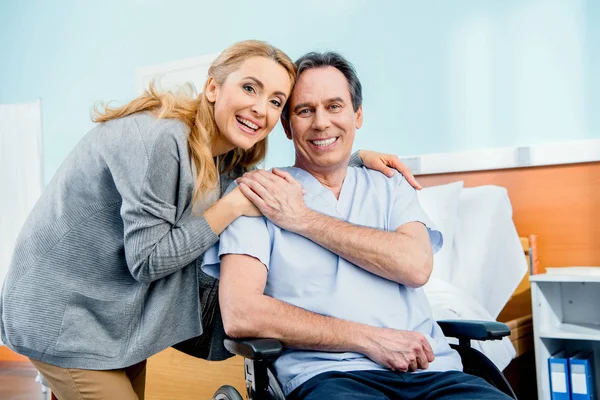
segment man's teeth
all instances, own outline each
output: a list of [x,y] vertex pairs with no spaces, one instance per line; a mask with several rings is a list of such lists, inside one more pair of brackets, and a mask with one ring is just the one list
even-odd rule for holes
[[312,143],[318,146],[324,147],[329,145],[335,142],[337,138],[329,138],[331,139],[319,140],[313,140]]
[[238,122],[239,122],[248,127],[254,130],[256,130],[260,127],[250,121],[243,118],[237,117]]

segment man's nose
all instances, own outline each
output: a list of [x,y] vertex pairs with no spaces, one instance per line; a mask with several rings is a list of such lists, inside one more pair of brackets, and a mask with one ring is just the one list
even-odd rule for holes
[[258,117],[262,117],[266,115],[267,99],[265,98],[258,97],[255,102],[251,108],[253,113]]
[[321,109],[316,109],[314,115],[313,124],[313,128],[317,130],[323,130],[327,129],[330,125],[330,121],[328,113],[325,110]]

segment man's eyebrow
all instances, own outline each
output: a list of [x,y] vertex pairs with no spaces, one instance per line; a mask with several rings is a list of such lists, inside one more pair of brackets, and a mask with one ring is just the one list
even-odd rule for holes
[[[252,76],[248,76],[242,79],[249,79],[255,82],[257,86],[259,86],[261,90],[264,89],[264,85],[259,79]],[[285,98],[286,100],[287,96],[284,92],[280,91],[277,91],[273,94],[279,95],[283,97],[284,100]]]
[[336,102],[345,103],[344,99],[343,99],[340,97],[336,97],[325,100],[325,103],[332,103]]
[[296,112],[303,108],[307,107],[311,107],[313,105],[310,103],[306,102],[304,103],[300,103],[295,106],[293,110],[295,112]]
[[[304,103],[300,103],[295,106],[292,112],[296,112],[303,108],[313,106],[312,103],[306,102]],[[337,102],[345,104],[345,102],[343,98],[339,97],[335,97],[333,98],[327,99],[323,102],[327,104],[328,104]]]

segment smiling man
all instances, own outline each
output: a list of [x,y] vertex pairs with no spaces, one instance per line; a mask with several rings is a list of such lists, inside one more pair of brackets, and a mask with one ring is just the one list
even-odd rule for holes
[[[239,218],[222,233],[218,249],[205,255],[205,270],[216,275],[220,257],[220,300],[225,330],[232,337],[274,337],[288,347],[274,365],[287,399],[508,399],[503,394],[479,378],[463,373],[459,356],[449,345],[435,321],[421,286],[427,282],[432,268],[432,254],[442,246],[441,234],[435,230],[419,204],[415,191],[400,174],[390,178],[368,169],[348,167],[356,130],[361,127],[363,119],[361,85],[352,66],[337,53],[309,53],[298,60],[298,81],[282,116],[283,126],[296,151],[295,166],[272,172],[262,171],[240,180],[240,188],[264,214],[264,218]],[[330,336],[316,340],[307,333],[314,324],[334,326]],[[271,198],[289,190],[283,186],[296,188],[295,196]]]

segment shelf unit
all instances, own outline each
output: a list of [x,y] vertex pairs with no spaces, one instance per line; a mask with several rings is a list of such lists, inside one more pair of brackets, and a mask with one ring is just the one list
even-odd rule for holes
[[530,276],[532,301],[532,307],[538,394],[539,400],[551,400],[548,370],[548,357],[564,348],[569,354],[581,350],[590,350],[594,352],[595,383],[596,389],[600,388],[600,276],[586,275],[569,275],[542,274]]

